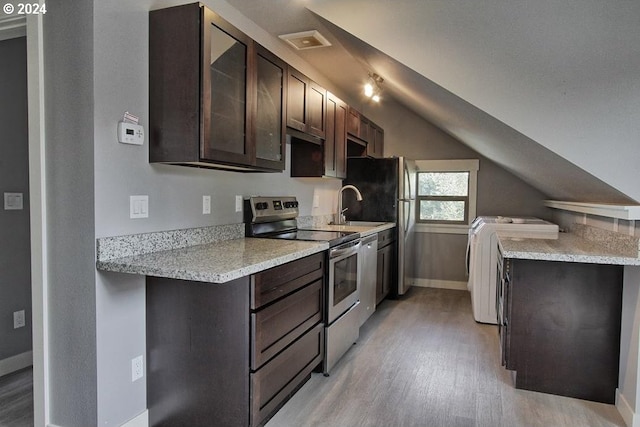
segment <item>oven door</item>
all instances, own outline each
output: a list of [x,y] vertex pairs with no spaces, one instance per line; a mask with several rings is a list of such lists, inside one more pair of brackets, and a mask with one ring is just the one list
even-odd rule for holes
[[355,240],[330,249],[328,266],[329,270],[328,291],[328,324],[330,324],[359,300],[359,280],[358,273],[359,267],[358,253],[360,245],[360,240]]

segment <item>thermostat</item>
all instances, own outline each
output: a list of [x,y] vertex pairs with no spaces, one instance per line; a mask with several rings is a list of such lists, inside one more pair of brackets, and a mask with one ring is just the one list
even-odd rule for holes
[[135,124],[122,121],[118,123],[118,139],[120,143],[136,145],[142,145],[144,141],[144,129],[142,125]]

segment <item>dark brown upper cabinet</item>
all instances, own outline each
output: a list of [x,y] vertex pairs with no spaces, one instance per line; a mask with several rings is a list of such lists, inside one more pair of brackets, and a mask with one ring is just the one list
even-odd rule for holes
[[218,15],[198,3],[194,3],[150,12],[150,148],[150,162],[157,162],[247,171],[284,171],[286,90],[287,65]]
[[346,178],[346,141],[347,137],[346,130],[346,123],[348,112],[348,105],[331,93],[327,92],[327,102],[326,115],[327,119],[326,130],[326,136],[324,146],[324,153],[325,175],[342,179]]
[[320,138],[325,138],[326,116],[326,98],[327,94],[326,90],[295,69],[289,66],[288,73],[287,119],[287,126],[300,132]]
[[[362,156],[374,157],[378,158],[383,157],[384,139],[384,130],[351,106],[348,113],[347,130],[348,138],[352,141],[367,147],[362,153]],[[354,155],[355,151],[351,151],[349,155]]]
[[367,147],[367,156],[377,158],[382,158],[384,155],[384,130],[372,122],[369,122],[369,131]]
[[254,105],[255,111],[250,117],[255,117],[255,139],[256,155],[255,162],[258,167],[280,170],[284,170],[285,164],[286,120],[285,101],[287,97],[287,64],[279,58],[261,46],[256,44],[256,87],[257,98]]
[[318,139],[310,141],[293,137],[291,147],[291,177],[323,177],[346,178],[346,158],[347,152],[346,139],[346,123],[348,112],[348,105],[328,91],[326,97],[326,128],[324,141]]

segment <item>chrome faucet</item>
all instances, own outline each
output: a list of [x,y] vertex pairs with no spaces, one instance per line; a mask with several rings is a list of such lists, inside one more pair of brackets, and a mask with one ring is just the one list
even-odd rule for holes
[[336,215],[333,223],[339,225],[347,223],[345,218],[344,213],[348,208],[342,209],[342,199],[343,191],[347,189],[353,190],[356,194],[357,201],[362,201],[363,198],[359,190],[353,185],[345,185],[339,190],[338,197],[338,206]]

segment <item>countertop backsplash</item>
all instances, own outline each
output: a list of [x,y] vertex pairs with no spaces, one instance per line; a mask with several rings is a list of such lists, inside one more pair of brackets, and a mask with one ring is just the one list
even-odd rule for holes
[[[245,223],[222,225],[155,232],[101,238],[97,238],[97,261],[107,261],[113,259],[187,247],[192,246],[242,238],[245,236]],[[323,227],[333,220],[333,215],[319,215],[317,216],[306,216],[298,217],[298,228]]]
[[571,226],[571,233],[572,233],[586,240],[595,242],[612,251],[627,255],[631,257],[640,257],[640,237],[636,237],[596,227],[583,224],[576,223]]
[[145,254],[149,253],[223,241],[244,237],[245,232],[244,223],[239,224],[221,225],[166,231],[145,233],[112,237],[97,238],[97,261],[103,261],[125,257]]

